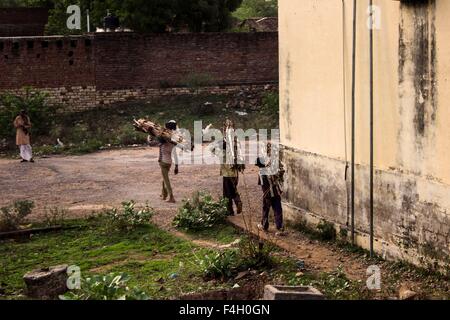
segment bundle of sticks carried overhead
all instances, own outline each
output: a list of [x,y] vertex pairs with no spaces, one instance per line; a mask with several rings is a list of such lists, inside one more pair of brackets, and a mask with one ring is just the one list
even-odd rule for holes
[[169,130],[162,126],[146,119],[141,119],[137,120],[134,120],[133,126],[134,126],[136,130],[147,134],[159,140],[172,143],[178,145],[185,146],[188,142],[183,135],[176,131]]

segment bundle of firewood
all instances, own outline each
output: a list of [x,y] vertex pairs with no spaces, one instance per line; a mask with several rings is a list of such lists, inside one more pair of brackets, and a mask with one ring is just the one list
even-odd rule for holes
[[134,120],[133,126],[134,126],[136,130],[147,134],[159,140],[176,144],[185,144],[186,142],[183,136],[177,132],[167,129],[160,125],[146,119],[140,119],[138,120]]

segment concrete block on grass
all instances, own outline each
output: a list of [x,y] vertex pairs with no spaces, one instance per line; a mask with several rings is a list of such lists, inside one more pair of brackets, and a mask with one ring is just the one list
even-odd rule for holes
[[266,285],[264,292],[264,300],[325,300],[325,296],[321,292],[314,288],[309,286],[280,286]]

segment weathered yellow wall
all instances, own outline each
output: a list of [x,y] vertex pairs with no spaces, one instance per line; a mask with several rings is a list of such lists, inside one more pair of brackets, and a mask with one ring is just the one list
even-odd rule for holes
[[[347,158],[351,150],[351,125],[352,19],[353,1],[345,0],[344,14],[342,0],[280,0],[280,80],[282,144],[305,151],[343,160],[347,144]],[[405,81],[402,88],[399,84],[399,26],[402,18],[399,1],[387,0],[374,0],[374,4],[381,8],[381,29],[374,32],[375,52],[375,167],[382,170],[399,169],[423,176],[430,176],[450,185],[450,108],[446,108],[446,101],[450,101],[449,79],[450,69],[450,22],[446,13],[450,12],[450,1],[438,0],[436,5],[437,63],[437,98],[438,108],[436,125],[432,130],[433,137],[426,137],[423,150],[417,153],[417,144],[414,139],[413,110],[415,97],[409,86],[414,84]],[[369,164],[369,31],[366,27],[368,1],[358,1],[356,116],[356,152],[357,162],[364,165]],[[412,37],[415,31],[410,17],[406,13],[405,25],[411,24],[404,32]],[[407,61],[405,69],[414,68],[411,61]],[[345,109],[343,79],[345,73]]]
[[[440,0],[409,3],[391,0],[374,0],[374,4],[381,9],[381,28],[374,31],[375,155],[375,234],[377,251],[392,257],[408,259],[417,264],[423,263],[423,257],[441,261],[450,261],[450,141],[450,18],[450,0]],[[281,142],[285,146],[284,159],[286,165],[285,206],[293,212],[303,212],[320,219],[324,218],[344,228],[348,219],[348,183],[344,179],[345,159],[351,160],[351,96],[353,0],[279,0],[280,75],[280,112]],[[367,236],[369,225],[369,99],[369,59],[368,0],[358,0],[356,79],[356,192],[355,203],[357,232],[363,238]],[[362,239],[361,244],[367,247],[367,241]]]
[[[431,156],[431,167],[433,170],[433,176],[441,177],[443,182],[450,184],[450,21],[449,17],[450,9],[450,1],[441,0],[437,2],[436,12],[438,13],[436,17],[437,41],[437,79],[438,103],[437,126],[435,142],[435,152]],[[450,194],[448,197],[450,202]]]

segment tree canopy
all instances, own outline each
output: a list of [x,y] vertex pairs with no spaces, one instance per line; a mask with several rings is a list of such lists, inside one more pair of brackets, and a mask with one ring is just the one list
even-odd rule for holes
[[81,31],[71,31],[66,28],[66,21],[68,17],[66,10],[69,5],[78,4],[82,12],[82,21],[83,31],[86,31],[86,9],[90,11],[91,30],[103,26],[103,20],[108,10],[118,16],[123,26],[139,32],[160,32],[186,30],[194,32],[217,32],[227,30],[231,27],[233,19],[243,20],[254,17],[274,17],[278,15],[278,0],[2,0],[2,6],[25,6],[30,7],[41,6],[50,7],[49,23],[47,27],[47,34],[57,34],[80,33]]
[[234,16],[241,20],[244,20],[249,18],[260,17],[278,17],[278,0],[243,0],[242,5],[238,8],[234,14]]
[[[103,20],[108,10],[119,17],[122,26],[126,27],[138,32],[164,32],[168,30],[177,31],[182,29],[197,32],[216,32],[226,30],[232,25],[232,14],[241,4],[243,0],[5,0],[8,6],[46,6],[51,8],[47,33],[52,34],[64,34],[71,33],[66,27],[66,20],[68,16],[66,10],[69,5],[76,4],[80,6],[83,15],[82,20],[83,31],[86,31],[86,9],[90,11],[91,30],[103,26]],[[73,31],[77,34],[81,31]]]

